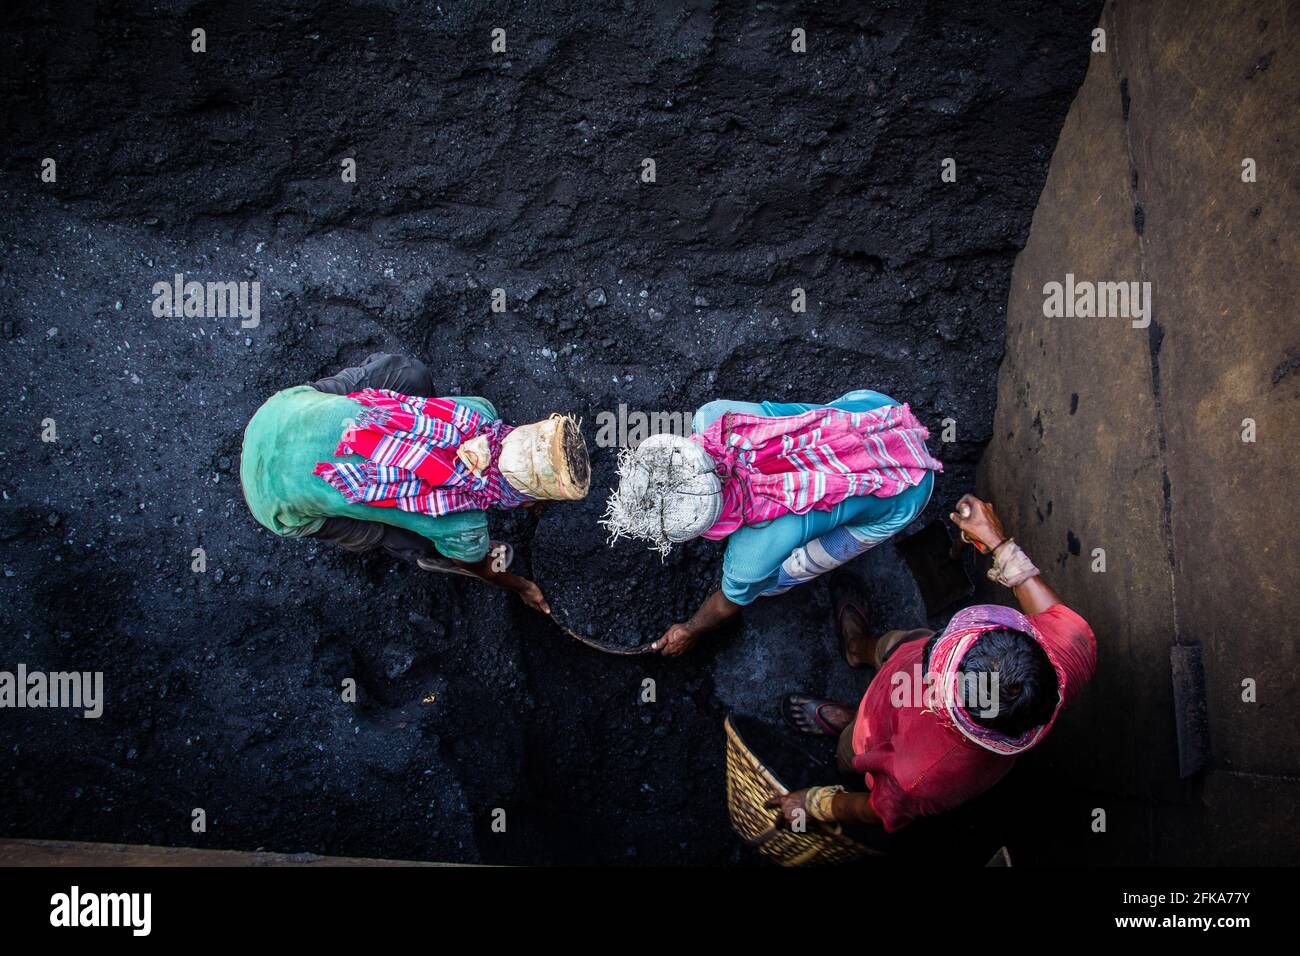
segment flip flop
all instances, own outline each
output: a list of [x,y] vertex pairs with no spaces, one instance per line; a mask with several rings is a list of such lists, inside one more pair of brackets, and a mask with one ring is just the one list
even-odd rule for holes
[[[838,728],[823,716],[822,711],[828,707],[840,707],[852,712],[853,708],[835,701],[813,698],[798,694],[788,694],[782,700],[782,716],[786,723],[802,733],[820,736],[839,736],[847,724]],[[801,714],[806,722],[802,724],[794,714]]]

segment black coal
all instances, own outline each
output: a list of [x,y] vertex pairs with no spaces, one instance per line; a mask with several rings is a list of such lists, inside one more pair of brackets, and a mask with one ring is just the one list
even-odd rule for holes
[[[837,662],[823,588],[813,586],[747,610],[742,624],[679,661],[598,655],[506,595],[478,584],[271,536],[248,516],[237,482],[242,427],[268,395],[384,350],[419,355],[436,369],[444,394],[485,394],[513,422],[564,411],[591,423],[611,408],[689,412],[714,397],[818,401],[867,386],[912,402],[947,466],[927,519],[967,488],[990,428],[1009,279],[1070,100],[1083,75],[1099,3],[721,5],[712,3],[417,4],[374,2],[53,5],[19,0],[6,8],[0,74],[4,94],[0,375],[0,665],[104,671],[106,704],[99,720],[54,710],[6,712],[0,749],[3,835],[471,861],[727,862],[745,859],[727,826],[722,794],[722,717],[732,710],[774,721],[780,694],[797,688],[851,696],[862,684]],[[721,546],[698,541],[661,563],[637,545],[603,546],[598,499],[542,516],[495,515],[494,523],[573,627],[628,642],[650,637],[688,613],[716,580]],[[151,286],[174,277],[261,283],[261,321],[154,317]],[[920,606],[892,547],[857,562],[891,625]],[[602,495],[612,450],[592,461]],[[794,27],[807,29],[808,53],[789,51]],[[957,159],[957,183],[939,181],[944,157]],[[507,53],[492,54],[490,30],[506,29]],[[206,29],[207,53],[190,52],[193,28]],[[938,443],[943,419],[955,420],[956,442]],[[343,159],[357,160],[357,183],[340,180]],[[57,161],[57,181],[39,179],[45,157]],[[792,312],[793,289],[806,290],[807,312]],[[357,704],[340,699],[347,678],[359,686]],[[506,312],[490,311],[496,288],[506,290]],[[640,181],[645,158],[655,160],[656,182]],[[41,441],[44,420],[54,419],[58,441]],[[506,810],[506,832],[491,829],[494,809]]]

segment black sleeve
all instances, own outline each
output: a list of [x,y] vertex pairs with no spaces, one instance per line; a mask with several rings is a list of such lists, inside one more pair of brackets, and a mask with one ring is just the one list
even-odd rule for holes
[[362,365],[346,368],[331,376],[316,381],[313,385],[317,390],[332,394],[343,395],[369,388],[387,389],[419,397],[435,397],[436,391],[432,371],[420,360],[384,353],[374,353]]
[[365,521],[347,517],[329,517],[311,537],[334,543],[354,553],[363,553],[380,547],[394,557],[409,560],[438,557],[439,553],[431,541],[411,531],[377,522]]

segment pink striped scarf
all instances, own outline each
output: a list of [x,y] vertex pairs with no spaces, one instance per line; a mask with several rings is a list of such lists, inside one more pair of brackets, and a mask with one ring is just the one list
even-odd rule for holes
[[[930,652],[929,673],[935,675],[939,692],[936,696],[939,704],[935,712],[941,723],[984,749],[1006,756],[1013,756],[1034,747],[1052,727],[1064,704],[1068,674],[1053,645],[1045,641],[1029,619],[1016,610],[999,605],[976,605],[962,610],[954,615]],[[975,722],[962,704],[958,685],[962,663],[967,653],[984,632],[1003,628],[1015,630],[1030,636],[1044,650],[1057,676],[1058,703],[1047,723],[1029,730],[1017,738],[1011,738]]]
[[718,473],[723,482],[723,502],[720,519],[703,535],[714,540],[726,537],[740,527],[773,519],[787,513],[803,514],[813,509],[829,511],[846,498],[863,495],[892,497],[920,483],[927,471],[942,471],[942,464],[928,453],[925,443],[930,434],[905,405],[888,405],[862,413],[826,407],[791,416],[771,417],[728,412],[691,439],[706,449],[718,463]]

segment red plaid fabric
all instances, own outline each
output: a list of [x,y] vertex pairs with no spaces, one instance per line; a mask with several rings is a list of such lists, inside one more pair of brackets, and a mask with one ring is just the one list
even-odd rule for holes
[[[354,423],[344,432],[334,455],[362,456],[366,462],[318,462],[313,472],[339,491],[349,503],[395,508],[437,516],[461,511],[516,507],[529,499],[506,482],[496,466],[501,442],[514,429],[500,420],[488,421],[473,409],[448,399],[414,397],[383,389],[367,389],[347,396],[364,406]],[[456,456],[460,444],[481,434],[488,437],[492,463],[477,477]]]

